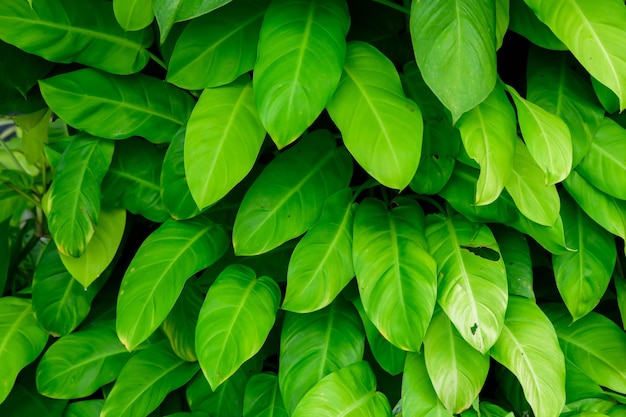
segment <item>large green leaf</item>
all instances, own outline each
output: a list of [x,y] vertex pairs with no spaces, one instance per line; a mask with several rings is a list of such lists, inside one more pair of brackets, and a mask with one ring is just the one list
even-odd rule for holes
[[352,172],[352,162],[345,148],[336,148],[329,131],[316,131],[306,136],[293,147],[282,153],[268,165],[247,192],[238,210],[233,231],[233,243],[236,254],[241,256],[261,254],[277,247],[283,243],[302,234],[312,226],[321,214],[324,201],[332,194],[348,185]]
[[517,138],[516,134],[517,124],[514,110],[502,88],[498,84],[484,101],[463,115],[458,121],[457,126],[460,131],[464,147],[468,155],[478,163],[481,169],[476,191],[475,205],[482,205],[491,203],[499,196],[506,183],[512,168]]
[[99,0],[87,2],[72,0],[8,0],[0,3],[0,39],[28,52],[41,56],[51,61],[65,63],[76,62],[98,68],[115,74],[128,74],[140,71],[149,61],[149,53],[146,48],[152,43],[152,31],[124,32],[115,19],[111,3]]
[[113,10],[117,21],[125,31],[135,31],[143,29],[153,21],[154,17],[152,4],[152,0],[113,0]]
[[39,392],[49,397],[64,399],[81,398],[91,395],[100,387],[111,382],[116,379],[122,368],[131,356],[118,339],[112,321],[64,336],[49,347],[39,363],[37,369],[37,387]]
[[626,200],[626,190],[624,186],[626,183],[626,149],[626,129],[621,126],[609,118],[605,118],[601,123],[594,137],[588,152],[577,167],[577,171],[591,183],[595,187],[611,196],[622,200]]
[[87,68],[55,76],[40,81],[41,91],[49,107],[66,122],[73,127],[104,138],[119,139],[140,136],[154,143],[170,142],[177,131],[186,121],[192,110],[194,102],[191,96],[185,92],[156,78],[141,74],[126,76],[112,75],[95,69]]
[[10,392],[20,371],[26,366],[37,358],[47,343],[48,335],[39,325],[33,313],[31,300],[8,296],[0,298],[0,376],[0,404],[4,401]]
[[479,352],[486,353],[497,340],[503,325],[506,310],[508,295],[505,266],[500,254],[498,245],[489,228],[485,224],[472,223],[460,215],[449,217],[439,214],[435,214],[427,216],[426,236],[431,252],[437,262],[439,270],[438,302],[464,339]]
[[510,22],[509,29],[523,36],[536,45],[546,49],[559,50],[567,50],[567,48],[554,34],[549,27],[539,20],[535,14],[523,0],[510,0]]
[[353,251],[354,267],[364,308],[368,316],[385,338],[398,347],[405,350],[419,352],[423,338],[433,313],[437,296],[437,265],[429,253],[424,234],[424,215],[420,206],[412,200],[400,200],[398,206],[389,211],[381,200],[369,198],[362,202],[355,214]]
[[360,319],[353,308],[339,297],[329,306],[324,309],[306,314],[286,313],[281,336],[280,349],[279,382],[286,408],[291,414],[302,398],[315,384],[325,376],[358,361],[363,359],[365,339]]
[[482,354],[469,345],[458,332],[450,320],[442,310],[438,310],[434,315],[424,339],[424,358],[428,374],[439,399],[451,414],[458,414],[468,409],[477,398],[485,382],[489,368],[489,356]]
[[345,66],[341,80],[328,106],[329,114],[341,132],[346,146],[359,164],[373,177],[382,184],[388,187],[401,190],[407,186],[415,174],[420,160],[422,144],[423,124],[421,112],[415,103],[404,95],[399,76],[392,62],[373,46],[362,42],[351,42],[347,49]]
[[203,303],[205,294],[195,280],[188,280],[174,306],[162,324],[163,331],[167,337],[174,352],[182,359],[192,362],[196,361],[197,357],[195,347],[195,335],[198,318],[199,313]]
[[278,379],[275,374],[263,373],[251,377],[246,386],[244,401],[243,417],[288,417],[279,388]]
[[195,18],[212,11],[230,2],[232,0],[152,0],[155,14],[161,33],[160,35],[161,43],[166,39],[174,23]]
[[63,154],[53,181],[44,201],[43,208],[47,216],[48,226],[60,252],[69,256],[78,257],[84,253],[87,245],[94,233],[100,211],[100,203],[101,197],[100,186],[112,160],[114,148],[110,141],[102,140],[87,135],[79,134],[73,138]]
[[257,47],[261,25],[268,1],[248,0],[238,0],[205,16],[191,21],[185,28],[176,42],[168,67],[167,81],[179,87],[194,90],[225,85],[253,68],[257,55]]
[[193,198],[200,209],[208,207],[221,199],[249,173],[255,163],[266,133],[259,119],[253,96],[252,84],[248,76],[244,75],[234,82],[226,86],[204,90],[190,117],[187,127],[184,144],[184,164],[187,181]]
[[169,345],[168,341],[163,341],[149,347],[132,357],[122,369],[109,395],[106,399],[100,415],[102,417],[144,417],[159,406],[168,393],[186,384],[198,371],[198,364],[187,362],[175,355]]
[[234,373],[246,361],[259,351],[273,326],[280,301],[280,289],[274,280],[265,276],[257,279],[254,270],[242,265],[231,265],[222,272],[210,288],[200,311],[196,331],[196,351],[201,368],[213,391]]
[[286,296],[281,307],[286,310],[303,313],[317,310],[329,305],[354,276],[354,271],[352,259],[352,230],[353,216],[355,209],[352,192],[348,187],[332,195],[326,200],[320,219],[297,244],[289,262]]
[[548,319],[534,302],[525,298],[513,296],[509,299],[505,322],[500,336],[491,351],[491,356],[514,374],[520,382],[527,400],[536,416],[558,417],[565,404],[565,363],[554,328]]
[[372,370],[367,362],[360,361],[339,370],[328,375],[318,382],[300,401],[291,415],[295,417],[306,417],[311,416],[328,417],[354,415],[371,416],[387,416],[391,414],[391,408],[385,395],[376,391],[376,380]]
[[571,52],[592,76],[610,88],[619,98],[621,111],[626,108],[626,52],[621,41],[626,35],[624,24],[626,20],[626,9],[622,1],[616,0],[571,0],[556,2],[541,0],[524,0],[536,14],[568,48]]
[[448,417],[453,416],[446,409],[439,399],[435,391],[427,371],[424,357],[422,354],[409,352],[407,354],[402,381],[402,406],[403,414],[407,416]]
[[345,38],[349,28],[350,18],[346,0],[312,0],[305,2],[298,0],[272,0],[263,20],[258,47],[258,56],[254,68],[254,93],[262,122],[279,149],[296,140],[317,118],[328,103],[339,82],[346,55],[346,43]]
[[468,0],[442,0],[438,1],[412,1],[410,28],[416,60],[422,72],[424,79],[441,102],[451,111],[453,122],[457,121],[461,115],[485,100],[494,87],[497,78],[496,57],[496,11],[495,1],[483,0],[479,2]]
[[186,280],[194,274],[206,268],[222,256],[228,247],[228,237],[223,227],[214,223],[203,215],[189,220],[181,221],[167,220],[145,240],[135,255],[123,277],[117,302],[117,332],[122,342],[128,350],[132,350],[151,335],[165,319],[182,291]]

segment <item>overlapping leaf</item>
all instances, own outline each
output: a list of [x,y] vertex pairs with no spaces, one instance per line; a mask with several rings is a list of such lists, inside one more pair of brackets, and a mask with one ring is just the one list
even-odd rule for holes
[[415,174],[420,158],[422,145],[423,123],[420,110],[415,103],[404,95],[399,76],[391,61],[374,47],[362,42],[351,42],[348,46],[343,74],[336,91],[327,107],[329,114],[342,133],[344,143],[357,162],[373,177],[382,184],[388,187],[401,190],[407,186]]
[[549,27],[539,20],[535,14],[523,0],[510,0],[510,22],[509,29],[523,36],[536,45],[546,49],[557,50],[567,50],[567,48],[554,34]]
[[64,411],[64,417],[95,417],[99,415],[104,404],[104,400],[100,399],[95,399],[93,400],[86,400],[73,402],[67,405]]
[[264,416],[271,417],[288,417],[288,414],[284,406],[278,383],[278,379],[275,374],[263,373],[251,377],[246,386],[244,397],[244,402],[243,417],[260,417]]
[[162,324],[162,329],[169,341],[173,351],[181,358],[188,361],[193,362],[197,360],[195,348],[195,335],[199,312],[204,301],[204,293],[196,281],[188,280],[183,289],[174,306]]
[[160,34],[161,44],[166,39],[174,23],[191,19],[210,12],[230,2],[232,0],[152,0],[154,11],[160,30]]
[[116,20],[125,31],[135,31],[143,29],[153,21],[154,15],[152,4],[152,0],[113,0],[113,9]]
[[533,267],[530,250],[527,238],[525,235],[511,228],[501,225],[492,225],[491,229],[498,244],[505,266],[507,277],[509,295],[516,295],[535,300],[535,295],[533,289]]
[[422,354],[409,352],[406,359],[402,382],[402,404],[403,414],[409,416],[447,417],[453,416],[446,409],[439,399],[435,391],[427,371],[424,357]]

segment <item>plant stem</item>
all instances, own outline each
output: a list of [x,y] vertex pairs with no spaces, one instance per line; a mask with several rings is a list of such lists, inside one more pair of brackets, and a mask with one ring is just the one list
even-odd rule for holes
[[395,10],[407,15],[410,15],[410,9],[403,6],[397,4],[390,0],[372,0],[378,3],[382,4]]
[[160,66],[164,69],[167,70],[167,66],[164,61],[153,53],[149,51],[148,52],[148,53],[151,59]]
[[441,214],[445,214],[446,212],[441,204],[431,197],[419,194],[415,194],[415,198],[417,199],[428,203],[435,207]]
[[23,192],[23,191],[16,187],[12,184],[8,182],[3,183],[3,184],[24,198],[36,207],[41,207],[41,203],[33,198],[33,197]]
[[352,187],[354,193],[352,201],[354,202],[357,199],[361,192],[367,189],[372,188],[380,184],[376,181],[371,179],[365,182],[359,186],[357,187]]

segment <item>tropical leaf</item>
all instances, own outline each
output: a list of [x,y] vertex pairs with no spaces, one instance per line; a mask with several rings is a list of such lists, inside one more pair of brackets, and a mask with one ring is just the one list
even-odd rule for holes
[[257,55],[257,47],[261,26],[268,2],[255,0],[238,0],[202,17],[193,20],[187,24],[176,42],[168,67],[167,81],[182,88],[193,90],[226,85],[253,68]]
[[92,394],[99,388],[115,380],[126,362],[131,356],[120,342],[115,332],[112,321],[91,328],[63,336],[48,348],[37,367],[37,388],[40,393],[51,398],[68,399],[87,397]]
[[285,310],[303,313],[318,310],[329,305],[354,276],[354,271],[352,259],[352,226],[355,207],[353,203],[352,191],[347,187],[330,196],[326,201],[320,219],[297,244],[289,262],[287,277],[287,288],[282,307]]
[[452,112],[452,121],[456,122],[461,115],[485,100],[495,86],[497,77],[496,58],[496,6],[494,1],[482,1],[478,3],[467,0],[443,0],[434,2],[413,1],[411,10],[410,27],[416,61],[426,82],[438,98]]
[[500,49],[503,43],[504,39],[509,27],[510,17],[510,0],[496,0],[495,5],[495,9],[496,23],[495,27],[496,39],[496,50]]
[[34,367],[29,367],[20,375],[10,394],[0,405],[0,413],[4,416],[11,416],[15,415],[24,416],[53,417],[59,417],[64,413],[64,409],[68,404],[68,400],[60,400],[48,398],[38,393],[35,384],[34,371]]
[[170,342],[172,349],[176,355],[185,360],[192,362],[197,361],[197,357],[195,347],[195,335],[199,312],[204,301],[204,293],[196,281],[188,280],[174,306],[162,324],[162,329]]
[[148,47],[152,42],[152,32],[148,30],[139,32],[125,32],[116,21],[111,3],[103,1],[83,2],[72,0],[32,0],[30,5],[25,1],[4,1],[0,6],[0,39],[16,46],[25,51],[42,57],[50,61],[65,63],[75,62],[101,69],[116,74],[130,74],[140,71],[147,63],[149,59]]
[[497,243],[490,230],[485,224],[472,223],[459,215],[450,218],[440,214],[434,214],[427,217],[426,236],[431,252],[439,267],[438,303],[453,323],[463,338],[478,351],[484,354],[494,345],[502,328],[506,310],[508,297],[506,271]]
[[554,328],[548,319],[534,302],[525,298],[512,296],[509,300],[505,322],[500,336],[491,351],[491,356],[514,374],[520,382],[527,400],[536,415],[550,417],[558,417],[565,404],[565,364],[563,354],[560,349]]
[[263,373],[251,377],[246,386],[244,397],[243,417],[288,417],[288,414],[284,406],[278,383],[278,379],[275,374]]
[[603,84],[596,80],[595,78],[591,77],[592,86],[597,97],[600,102],[604,108],[608,113],[617,113],[619,110],[619,99],[612,90],[607,87]]
[[96,399],[92,400],[77,401],[68,404],[64,411],[63,417],[95,417],[99,416],[104,403],[104,399]]
[[555,50],[567,50],[567,48],[554,34],[549,27],[539,20],[535,14],[523,0],[510,0],[510,22],[509,29],[524,37],[536,45],[546,49]]
[[491,203],[499,196],[507,181],[512,169],[516,143],[517,142],[515,113],[502,88],[496,86],[484,101],[467,112],[458,121],[457,126],[460,131],[464,147],[469,157],[473,159],[479,164],[481,169],[476,191],[475,205],[482,205]]
[[126,31],[135,31],[143,29],[149,25],[154,20],[154,14],[152,4],[152,0],[113,0],[113,9],[115,17],[120,26]]
[[31,300],[8,296],[0,298],[0,376],[0,404],[6,399],[14,385],[18,374],[21,370],[36,359],[45,347],[49,336],[39,325],[33,313]]
[[168,393],[186,384],[198,372],[198,364],[187,362],[175,355],[167,340],[153,345],[133,356],[122,369],[109,395],[106,399],[100,415],[102,417],[128,417],[145,416],[158,407]]
[[267,166],[246,193],[237,213],[233,230],[233,243],[236,255],[243,256],[261,254],[277,247],[283,243],[302,234],[313,225],[321,213],[324,201],[335,192],[347,186],[352,174],[352,162],[345,148],[336,148],[329,132],[321,130],[307,135],[295,146],[282,153]]
[[293,142],[313,123],[327,105],[339,82],[346,57],[346,43],[345,38],[349,28],[350,18],[346,0],[313,0],[305,2],[298,0],[273,0],[264,16],[258,46],[257,60],[254,66],[254,93],[261,121],[279,149]]
[[163,43],[173,27],[174,23],[195,18],[219,8],[232,0],[152,0],[154,11],[160,30],[160,37],[161,43]]
[[287,411],[291,414],[304,395],[319,381],[325,376],[363,359],[365,339],[360,319],[354,309],[339,297],[329,306],[324,309],[306,314],[286,313],[281,335],[280,350],[279,383]]
[[621,111],[626,108],[626,53],[620,41],[626,34],[624,23],[626,19],[626,9],[621,1],[615,0],[592,1],[588,0],[570,0],[557,3],[541,0],[525,0],[528,5],[535,13],[540,20],[545,23],[566,46],[591,75],[611,89],[619,98]]
[[202,210],[220,200],[250,172],[256,160],[266,133],[258,117],[253,95],[252,84],[248,76],[245,75],[227,86],[204,90],[189,119],[184,144],[184,162],[185,172],[190,191],[198,207]]
[[48,226],[60,253],[74,257],[80,257],[85,251],[87,245],[93,236],[100,212],[100,203],[101,197],[100,186],[112,160],[114,147],[111,142],[80,134],[73,137],[57,167],[57,174],[44,200],[43,208],[47,216]]
[[533,267],[529,245],[526,237],[523,233],[502,225],[493,224],[491,229],[498,244],[505,266],[508,284],[508,291],[510,295],[516,295],[525,297],[535,301],[535,295],[533,289]]
[[618,307],[620,314],[622,322],[622,327],[626,329],[626,278],[621,274],[615,273],[613,276],[614,285],[615,285]]
[[140,136],[154,143],[170,142],[177,131],[187,120],[192,110],[194,103],[193,99],[185,92],[156,78],[141,74],[126,76],[113,75],[91,68],[86,68],[56,76],[40,81],[42,95],[51,109],[71,126],[97,136],[110,139],[119,139]]
[[341,80],[327,108],[330,116],[342,133],[345,145],[356,160],[371,176],[387,187],[402,190],[409,184],[417,169],[421,154],[423,129],[423,123],[420,110],[415,103],[404,95],[399,76],[391,61],[374,47],[362,42],[351,42],[347,49],[345,66]]
[[449,417],[453,417],[446,409],[439,399],[435,391],[430,378],[427,372],[424,356],[422,354],[409,352],[407,354],[402,381],[402,406],[403,414],[407,416]]
[[300,401],[291,415],[295,417],[312,416],[328,417],[349,414],[375,416],[388,416],[392,412],[389,402],[385,395],[376,391],[376,380],[373,372],[367,362],[359,361],[328,375],[318,382]]
[[514,413],[511,411],[507,411],[498,405],[485,401],[481,401],[479,405],[480,415],[487,417],[514,417]]

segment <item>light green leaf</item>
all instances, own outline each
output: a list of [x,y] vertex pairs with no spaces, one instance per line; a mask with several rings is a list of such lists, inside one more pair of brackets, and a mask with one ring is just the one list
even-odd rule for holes
[[233,243],[236,255],[241,256],[257,255],[275,248],[285,242],[302,234],[312,226],[321,214],[324,201],[337,191],[347,186],[352,174],[352,161],[345,148],[336,148],[329,131],[320,130],[307,135],[294,146],[282,153],[267,166],[246,193],[237,213],[233,231]]
[[472,223],[461,216],[447,217],[440,214],[434,214],[427,217],[426,236],[431,252],[439,267],[438,302],[464,339],[477,350],[484,354],[492,347],[498,338],[503,325],[508,297],[505,266],[500,254],[498,245],[489,228],[485,224]]
[[315,120],[327,105],[340,80],[346,54],[346,43],[345,39],[350,23],[349,11],[345,0],[312,0],[305,2],[298,0],[272,0],[264,18],[259,39],[257,60],[254,66],[254,93],[261,121],[279,149],[283,148],[298,138]]
[[441,417],[452,417],[452,414],[449,413],[439,399],[435,391],[430,378],[427,372],[424,356],[422,354],[409,352],[407,354],[402,381],[402,405],[403,415],[410,416]]
[[88,400],[73,402],[68,404],[64,411],[63,417],[99,417],[102,408],[104,404],[104,400],[100,399],[96,399],[94,400]]
[[524,37],[536,45],[546,49],[557,50],[567,50],[567,48],[552,32],[549,27],[539,20],[535,14],[523,0],[510,0],[510,23],[509,28],[513,31]]
[[135,255],[123,277],[117,302],[117,332],[123,344],[131,351],[151,335],[164,320],[174,305],[182,290],[186,280],[194,274],[206,268],[222,256],[228,247],[228,237],[223,227],[214,223],[206,217],[203,216],[184,221],[167,220],[145,240]]
[[231,265],[222,272],[210,288],[200,311],[196,332],[196,351],[201,368],[213,391],[234,373],[246,361],[259,351],[273,326],[280,301],[280,289],[274,280],[265,276],[257,279],[254,270],[242,265]]
[[37,388],[40,393],[51,398],[67,399],[87,397],[92,394],[99,388],[115,380],[126,362],[131,356],[120,342],[114,330],[112,321],[88,329],[76,332],[62,337],[49,347],[39,363],[37,369]]
[[491,229],[498,244],[505,266],[508,284],[508,291],[510,295],[516,295],[525,297],[535,301],[535,295],[533,289],[533,266],[528,242],[526,236],[520,232],[503,225],[492,224]]
[[6,399],[14,385],[18,373],[25,367],[37,358],[47,343],[48,335],[39,325],[33,313],[31,300],[8,296],[0,298],[0,376],[0,404]]
[[[21,136],[24,156],[29,163],[34,164],[40,163],[45,156],[45,145],[48,141],[48,135],[51,118],[51,113],[50,109],[45,108],[34,113],[30,114],[13,117],[13,121],[22,131]],[[11,59],[9,56],[7,59]]]
[[352,191],[347,187],[330,196],[326,201],[320,219],[297,244],[289,262],[287,277],[287,290],[282,306],[285,310],[303,313],[318,310],[329,305],[354,276],[354,271],[352,259],[352,227],[354,210]]
[[258,117],[253,95],[252,84],[246,74],[227,86],[204,90],[189,119],[184,144],[184,162],[185,172],[190,191],[198,207],[202,210],[220,200],[250,172],[256,160],[265,136],[265,131]]
[[496,50],[500,49],[503,43],[504,38],[507,32],[509,27],[510,17],[510,0],[496,0],[495,4],[496,26],[495,24],[496,42]]
[[211,13],[191,21],[184,29],[176,42],[168,67],[167,81],[182,88],[193,90],[226,85],[253,68],[257,55],[257,47],[261,25],[268,1],[248,0],[238,0]]
[[174,23],[195,18],[219,8],[232,0],[152,0],[155,14],[161,32],[160,36],[161,44],[166,39]]
[[51,109],[71,126],[103,138],[118,139],[140,136],[154,143],[169,143],[178,130],[187,120],[192,110],[194,102],[190,95],[156,78],[141,74],[126,76],[113,75],[90,68],[86,68],[41,80],[40,85],[44,98]]
[[169,392],[179,388],[188,382],[198,371],[198,364],[187,362],[174,354],[166,340],[153,345],[133,356],[122,369],[102,409],[100,417],[144,417],[159,406]]
[[531,9],[536,13],[537,17],[549,27],[593,77],[610,88],[619,98],[621,111],[626,108],[626,54],[621,41],[626,35],[624,24],[626,20],[626,10],[622,1],[616,0],[570,0],[559,2],[554,2],[541,0],[525,0]]
[[512,296],[509,300],[505,322],[500,336],[491,351],[491,356],[514,374],[521,384],[526,398],[536,415],[548,417],[558,417],[565,404],[565,364],[563,354],[560,349],[555,331],[550,321],[534,302],[526,298]]
[[243,417],[288,417],[288,414],[284,406],[278,382],[278,378],[275,374],[263,373],[251,377],[246,386],[244,401]]
[[162,329],[169,341],[174,353],[183,359],[192,362],[197,361],[197,357],[195,349],[195,335],[199,312],[204,301],[204,293],[195,280],[188,280],[174,306],[162,324]]
[[306,314],[286,313],[281,335],[280,348],[279,384],[287,410],[292,414],[296,406],[305,394],[319,381],[325,376],[363,359],[365,339],[360,320],[354,308],[338,297],[330,306],[318,311]]
[[140,30],[150,25],[154,18],[154,14],[152,4],[152,0],[113,0],[113,10],[117,21],[125,31],[135,31]]
[[100,212],[100,203],[101,197],[100,186],[112,160],[114,148],[110,141],[102,140],[82,134],[73,137],[57,167],[56,174],[49,190],[44,199],[43,208],[47,216],[48,226],[60,252],[69,256],[78,257],[84,253],[87,245],[93,236]]
[[392,62],[373,46],[362,42],[351,42],[348,46],[345,65],[340,82],[327,108],[330,116],[342,133],[345,145],[356,160],[371,176],[387,187],[402,190],[409,184],[417,169],[421,154],[423,129],[423,123],[420,110],[415,103],[404,95],[399,76]]
[[412,1],[410,27],[413,46],[417,63],[421,70],[425,80],[437,97],[451,111],[453,123],[457,121],[461,115],[485,100],[494,87],[497,78],[496,65],[496,8],[495,1],[483,0],[478,3],[470,0],[444,0],[436,2],[422,1]]
[[469,345],[458,332],[450,320],[442,310],[438,310],[434,315],[424,338],[424,357],[427,370],[436,393],[442,403],[451,414],[458,414],[468,409],[477,398],[485,382],[489,368],[489,356],[482,354]]
[[148,30],[139,32],[124,32],[117,22],[110,2],[100,1],[83,2],[71,0],[34,0],[30,6],[25,0],[3,1],[0,5],[0,39],[14,45],[27,52],[35,54],[51,61],[65,63],[75,62],[101,69],[116,74],[128,74],[139,72],[149,61],[149,53],[146,48],[152,44],[152,32]]
[[569,129],[562,119],[533,103],[523,98],[510,86],[506,86],[506,90],[511,94],[516,106],[519,124],[526,145],[533,158],[546,175],[546,184],[555,184],[565,179],[571,170],[572,166],[572,141]]
[[384,337],[396,346],[404,350],[419,352],[423,338],[433,313],[437,296],[437,265],[429,253],[424,234],[424,215],[420,206],[412,200],[398,200],[400,205],[390,210],[379,200],[368,198],[362,202],[355,214],[353,253],[354,267],[364,308],[368,316]]
[[385,395],[376,391],[376,380],[373,372],[367,362],[361,361],[348,366],[328,375],[311,388],[298,404],[291,416],[296,417],[306,417],[310,416],[329,417],[351,415],[376,416],[387,416],[391,414],[391,408]]
[[594,137],[588,152],[584,157],[576,168],[578,172],[594,186],[600,190],[617,199],[626,200],[626,190],[624,186],[626,182],[626,141],[626,129],[621,126],[609,118],[605,118],[601,123]]

